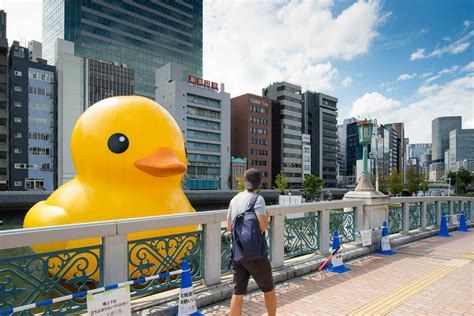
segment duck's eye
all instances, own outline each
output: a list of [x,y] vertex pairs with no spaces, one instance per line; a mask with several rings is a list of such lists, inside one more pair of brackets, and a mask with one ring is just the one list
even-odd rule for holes
[[121,133],[116,133],[112,135],[111,135],[108,140],[108,148],[114,153],[119,154],[124,152],[128,149],[129,145],[129,141],[126,135],[125,135]]

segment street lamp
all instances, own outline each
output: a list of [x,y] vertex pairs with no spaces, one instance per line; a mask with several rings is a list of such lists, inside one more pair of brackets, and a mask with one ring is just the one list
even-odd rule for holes
[[371,142],[373,126],[374,126],[374,121],[365,119],[357,122],[359,138],[359,142],[363,147],[363,170],[362,175],[354,191],[374,191],[374,188],[369,177],[368,168],[368,146]]

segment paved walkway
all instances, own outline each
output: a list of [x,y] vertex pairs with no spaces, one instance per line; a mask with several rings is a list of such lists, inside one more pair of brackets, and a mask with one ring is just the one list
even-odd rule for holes
[[[474,315],[474,233],[472,228],[470,233],[453,232],[451,238],[433,237],[398,248],[398,254],[391,256],[371,255],[346,263],[353,270],[342,274],[325,273],[313,273],[277,285],[278,315],[395,315]],[[244,315],[266,315],[262,294],[260,290],[246,295],[244,302]],[[227,300],[200,310],[207,315],[228,315],[230,301]]]

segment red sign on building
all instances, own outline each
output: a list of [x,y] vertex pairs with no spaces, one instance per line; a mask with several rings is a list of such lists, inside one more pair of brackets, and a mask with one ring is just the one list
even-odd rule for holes
[[189,75],[188,78],[188,83],[195,85],[197,85],[209,88],[216,90],[218,90],[218,83],[209,81],[210,80],[205,80],[202,78]]

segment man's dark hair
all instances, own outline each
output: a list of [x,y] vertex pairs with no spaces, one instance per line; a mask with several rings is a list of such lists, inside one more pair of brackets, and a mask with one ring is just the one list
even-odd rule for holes
[[262,174],[259,170],[254,168],[249,168],[244,174],[244,183],[245,189],[251,190],[255,190],[259,188],[262,182]]

